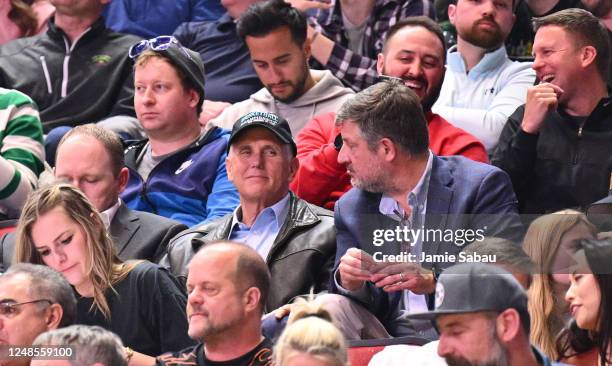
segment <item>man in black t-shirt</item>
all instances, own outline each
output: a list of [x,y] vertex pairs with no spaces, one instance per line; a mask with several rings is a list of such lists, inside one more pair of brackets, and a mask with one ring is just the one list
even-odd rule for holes
[[218,242],[206,245],[194,256],[189,266],[187,281],[188,296],[187,313],[189,321],[188,336],[202,343],[181,351],[160,356],[156,360],[156,365],[187,365],[262,366],[271,364],[272,346],[270,341],[261,335],[261,319],[270,285],[270,274],[266,264],[257,252],[245,245],[231,242]]

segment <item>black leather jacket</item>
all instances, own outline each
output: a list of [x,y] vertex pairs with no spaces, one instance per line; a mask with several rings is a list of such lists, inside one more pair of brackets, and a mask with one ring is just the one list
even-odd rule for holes
[[[287,217],[276,238],[266,260],[271,273],[271,285],[266,310],[270,311],[290,302],[296,296],[309,293],[311,288],[317,293],[329,288],[331,270],[333,266],[336,247],[336,240],[333,213],[322,208],[312,205],[290,193],[289,211]],[[221,218],[195,227],[180,234],[171,241],[165,254],[159,264],[169,269],[184,282],[187,275],[187,265],[195,253],[202,245],[219,240],[225,240],[229,238],[233,214],[229,214]]]

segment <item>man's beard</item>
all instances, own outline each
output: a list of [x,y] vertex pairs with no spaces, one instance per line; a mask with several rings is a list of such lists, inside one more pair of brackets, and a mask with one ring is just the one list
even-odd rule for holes
[[[415,78],[403,76],[398,77],[403,80],[405,84],[407,81],[414,80],[420,82],[424,85],[425,94],[421,100],[421,105],[424,112],[425,113],[429,112],[437,100],[439,96],[442,87],[443,79],[441,79],[439,84],[430,90],[429,94],[427,91],[429,85],[428,81],[423,77]],[[383,66],[382,74],[386,76],[392,76],[388,74],[385,66]]]
[[441,91],[442,86],[443,82],[443,78],[440,83],[435,87],[433,88],[429,94],[424,97],[421,101],[422,108],[424,112],[425,113],[429,112],[437,100]]
[[310,72],[306,63],[303,64],[304,72],[301,74],[299,79],[294,83],[291,81],[285,81],[281,82],[292,88],[293,91],[286,97],[282,98],[272,93],[272,87],[266,85],[266,89],[272,94],[275,99],[286,104],[290,103],[296,100],[302,96],[305,92],[305,85]]
[[210,313],[208,313],[208,321],[203,328],[199,334],[190,334],[191,337],[200,341],[204,342],[223,337],[226,332],[231,329],[236,328],[242,323],[244,322],[244,318],[240,316],[235,316],[229,319],[214,319],[210,318]]
[[[481,19],[475,23],[468,29],[464,31],[457,30],[459,37],[460,37],[467,42],[481,48],[488,50],[493,50],[498,48],[503,43],[504,39],[502,32],[498,24],[492,19]],[[495,24],[495,29],[485,30],[480,29],[478,25],[479,22],[485,20],[489,21]]]
[[366,180],[361,179],[357,178],[351,176],[351,183],[353,186],[368,192],[375,193],[384,193],[388,192],[390,188],[391,178],[388,173],[383,171],[378,167],[372,167],[372,171],[374,171],[374,174],[370,174],[370,178]]
[[495,333],[495,329],[494,327],[491,336],[492,345],[491,350],[491,356],[488,360],[484,361],[476,362],[469,361],[462,357],[458,357],[448,356],[444,357],[446,362],[448,366],[509,366],[507,350],[503,346]]
[[235,318],[230,320],[219,323],[210,323],[203,331],[202,335],[202,339],[205,343],[207,339],[216,338],[226,333],[228,329],[236,328],[239,324],[243,323],[243,319]]

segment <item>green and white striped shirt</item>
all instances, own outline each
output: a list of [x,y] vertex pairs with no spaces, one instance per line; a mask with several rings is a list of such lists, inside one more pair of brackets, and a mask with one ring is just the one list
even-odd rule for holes
[[37,186],[38,176],[44,169],[44,163],[43,133],[37,106],[28,96],[18,91],[0,88],[0,216],[11,218],[17,218],[28,195]]

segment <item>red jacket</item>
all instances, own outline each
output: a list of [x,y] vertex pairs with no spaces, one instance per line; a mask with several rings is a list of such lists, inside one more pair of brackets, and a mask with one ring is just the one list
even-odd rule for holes
[[[296,176],[290,185],[290,189],[299,197],[313,204],[333,210],[336,200],[351,188],[350,177],[345,167],[337,162],[338,153],[333,144],[334,140],[339,132],[335,125],[335,113],[332,112],[315,117],[297,135],[298,158],[300,163]],[[461,155],[476,161],[488,163],[487,153],[482,143],[473,136],[461,129],[455,127],[438,115],[430,112],[425,114],[428,121],[429,137],[429,147],[438,156]]]

